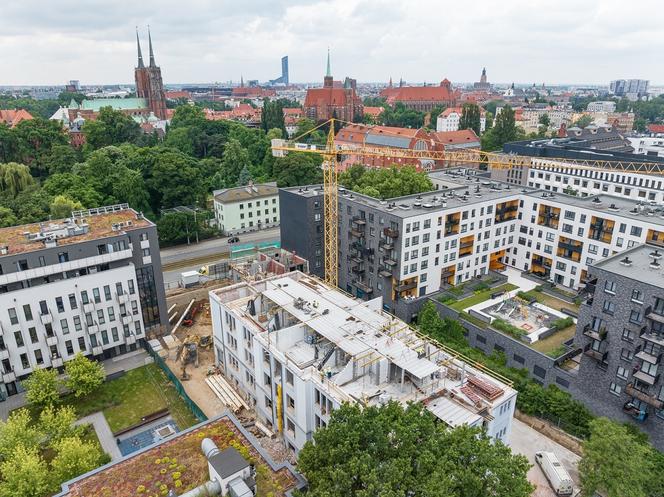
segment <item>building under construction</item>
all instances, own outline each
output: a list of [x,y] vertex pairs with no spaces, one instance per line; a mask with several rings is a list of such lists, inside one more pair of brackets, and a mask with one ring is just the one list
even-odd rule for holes
[[440,420],[451,426],[467,425],[484,427],[490,436],[508,442],[517,393],[506,380],[491,371],[477,369],[453,351],[421,335],[402,321],[382,310],[382,298],[364,301],[350,296],[314,277],[297,271],[256,281],[245,281],[210,292],[215,358],[227,381],[237,389],[249,405],[255,409],[258,421],[282,436],[289,449],[298,452],[316,429],[327,424],[332,410],[347,402],[375,405],[394,400],[401,402],[420,401]]

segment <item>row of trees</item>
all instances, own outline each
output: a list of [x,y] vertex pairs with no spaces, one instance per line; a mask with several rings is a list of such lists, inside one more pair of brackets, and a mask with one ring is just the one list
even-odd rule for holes
[[362,194],[381,199],[391,198],[419,193],[433,190],[433,185],[426,173],[420,172],[413,166],[396,167],[373,169],[369,169],[359,164],[350,167],[339,176],[339,183],[348,189]]

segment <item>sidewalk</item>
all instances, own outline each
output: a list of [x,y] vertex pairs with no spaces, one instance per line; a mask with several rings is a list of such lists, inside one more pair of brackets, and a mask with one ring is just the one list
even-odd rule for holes
[[[151,357],[142,349],[140,349],[101,362],[107,374],[108,375],[122,371],[128,371],[145,365],[153,361]],[[0,419],[5,420],[9,417],[10,412],[26,405],[25,392],[12,396],[8,397],[7,400],[0,402]]]
[[121,453],[108,423],[104,415],[100,412],[97,412],[79,419],[74,423],[78,425],[92,424],[103,450],[111,456],[111,461],[113,462],[119,460],[123,457]]

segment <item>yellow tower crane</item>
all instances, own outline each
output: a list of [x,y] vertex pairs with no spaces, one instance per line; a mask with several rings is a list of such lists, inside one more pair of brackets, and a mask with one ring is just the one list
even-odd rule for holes
[[[446,162],[445,168],[456,167],[460,164],[475,164],[490,169],[509,169],[532,165],[544,167],[558,167],[562,169],[579,169],[635,173],[640,174],[664,174],[664,164],[658,163],[630,161],[615,161],[598,159],[590,160],[582,160],[562,158],[537,157],[481,151],[474,149],[440,150],[419,150],[390,147],[379,147],[362,144],[335,144],[335,124],[354,124],[333,118],[290,140],[273,139],[271,147],[274,155],[278,157],[291,152],[307,153],[322,156],[324,207],[324,236],[325,240],[324,267],[325,281],[336,287],[338,283],[338,175],[340,158],[344,155],[351,155],[395,159],[411,159]],[[299,141],[320,128],[329,126],[325,147],[306,144]]]

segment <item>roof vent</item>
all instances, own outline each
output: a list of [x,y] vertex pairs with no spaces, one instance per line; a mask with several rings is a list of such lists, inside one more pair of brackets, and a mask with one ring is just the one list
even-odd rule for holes
[[662,254],[657,250],[659,249],[655,249],[655,250],[649,253],[649,256],[653,258],[655,260],[659,260],[662,256]]
[[619,209],[616,205],[612,203],[608,208],[610,210],[614,211],[618,211]]
[[633,207],[629,212],[632,214],[638,214],[639,211],[638,211],[637,207]]
[[0,255],[7,255],[9,251],[9,247],[6,245],[2,245],[4,246],[0,246]]
[[658,270],[660,267],[660,265],[658,261],[656,260],[654,260],[649,263],[650,268]]
[[621,260],[620,259],[620,264],[621,264],[628,267],[632,265],[632,261],[630,260],[628,256],[626,256],[626,257]]
[[598,197],[594,197],[592,201],[595,204],[601,204],[602,202],[600,198]]
[[422,207],[422,203],[421,201],[417,201],[413,203],[413,206],[417,208],[418,208]]

